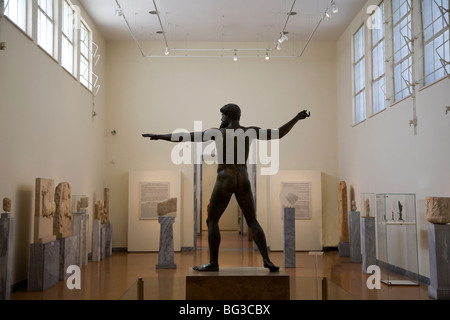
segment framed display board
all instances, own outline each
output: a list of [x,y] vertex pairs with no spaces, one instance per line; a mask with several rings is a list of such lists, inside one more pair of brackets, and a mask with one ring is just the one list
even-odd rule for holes
[[170,198],[170,182],[140,182],[139,197],[140,219],[144,220],[147,219],[158,219],[157,210],[157,204]]

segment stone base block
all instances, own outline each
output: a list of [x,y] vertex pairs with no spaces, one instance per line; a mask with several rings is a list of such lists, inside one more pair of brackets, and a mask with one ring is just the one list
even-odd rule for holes
[[353,263],[361,263],[362,259],[361,250],[361,239],[360,216],[360,212],[351,211],[349,214],[349,223],[350,245],[350,261]]
[[339,256],[342,257],[349,257],[350,255],[350,246],[349,242],[339,242],[338,247]]
[[108,224],[104,224],[105,232],[105,257],[110,257],[112,254],[112,227],[111,223],[106,223]]
[[8,214],[5,213],[1,215],[0,224],[0,300],[9,300],[11,293],[11,281],[12,263],[13,245],[13,241],[14,219],[10,218]]
[[57,284],[59,280],[60,260],[60,241],[56,240],[55,241],[42,244],[39,243],[30,245],[29,267],[28,284],[28,291],[43,291]]
[[102,230],[102,226],[100,222],[101,221],[96,219],[93,221],[92,230],[92,261],[101,261],[101,250]]
[[361,227],[362,245],[362,269],[363,273],[367,273],[367,268],[371,265],[377,265],[376,258],[376,248],[375,225],[375,217],[362,217]]
[[61,281],[66,279],[71,275],[66,273],[67,268],[71,265],[76,265],[80,267],[79,262],[76,258],[79,258],[79,250],[78,235],[73,235],[67,237],[58,239],[60,242],[60,256],[59,263],[60,261],[59,270],[59,280]]
[[439,300],[450,300],[450,225],[430,224],[428,226],[429,255],[430,265],[430,284],[428,288],[428,293],[429,297]]
[[296,268],[296,259],[295,236],[295,208],[284,208],[283,214],[284,230],[284,249],[283,253],[284,261],[284,268]]
[[79,250],[78,253],[77,261],[79,261],[79,266],[82,267],[87,266],[88,262],[88,227],[89,215],[86,213],[81,213],[77,212],[72,214],[73,221],[72,226],[74,235],[78,235]]
[[289,276],[282,269],[280,272],[272,273],[267,269],[263,268],[225,268],[217,272],[202,272],[189,270],[186,277],[186,300],[290,300],[290,287]]

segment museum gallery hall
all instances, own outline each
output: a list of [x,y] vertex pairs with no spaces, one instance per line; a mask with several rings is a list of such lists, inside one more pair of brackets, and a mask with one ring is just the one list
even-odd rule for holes
[[[449,0],[250,0],[246,1],[120,0],[0,0],[0,178],[0,300],[146,300],[175,302],[170,310],[176,315],[278,314],[276,300],[294,304],[304,300],[450,300],[450,143],[450,17]],[[242,302],[241,308],[215,304],[212,310],[205,300]]]

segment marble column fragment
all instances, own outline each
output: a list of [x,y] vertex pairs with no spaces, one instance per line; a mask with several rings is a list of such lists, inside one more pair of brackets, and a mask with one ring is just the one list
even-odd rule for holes
[[364,216],[362,218],[361,225],[362,247],[362,267],[363,273],[367,273],[367,268],[372,265],[376,265],[376,249],[375,226],[375,217],[370,217]]
[[429,256],[430,266],[430,284],[428,287],[428,295],[432,298],[439,300],[450,300],[450,225],[438,224],[430,224],[428,226]]
[[11,293],[11,281],[12,261],[13,245],[13,241],[14,219],[10,217],[10,213],[2,213],[0,220],[0,300],[9,300]]
[[284,264],[285,268],[296,268],[296,261],[295,256],[296,258],[295,239],[295,208],[284,208],[283,216],[284,226],[284,250],[283,254],[284,258]]
[[349,214],[349,224],[350,246],[350,261],[353,263],[361,263],[362,258],[361,253],[361,243],[360,212],[351,211]]
[[174,261],[174,248],[173,229],[173,225],[175,221],[175,217],[165,216],[159,216],[158,220],[160,224],[160,237],[159,250],[158,263],[156,266],[157,269],[176,269],[176,265]]

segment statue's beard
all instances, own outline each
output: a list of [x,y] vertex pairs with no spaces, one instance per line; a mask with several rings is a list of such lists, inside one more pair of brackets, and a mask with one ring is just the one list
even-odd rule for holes
[[220,127],[220,129],[228,127],[228,122],[224,121],[222,121]]

